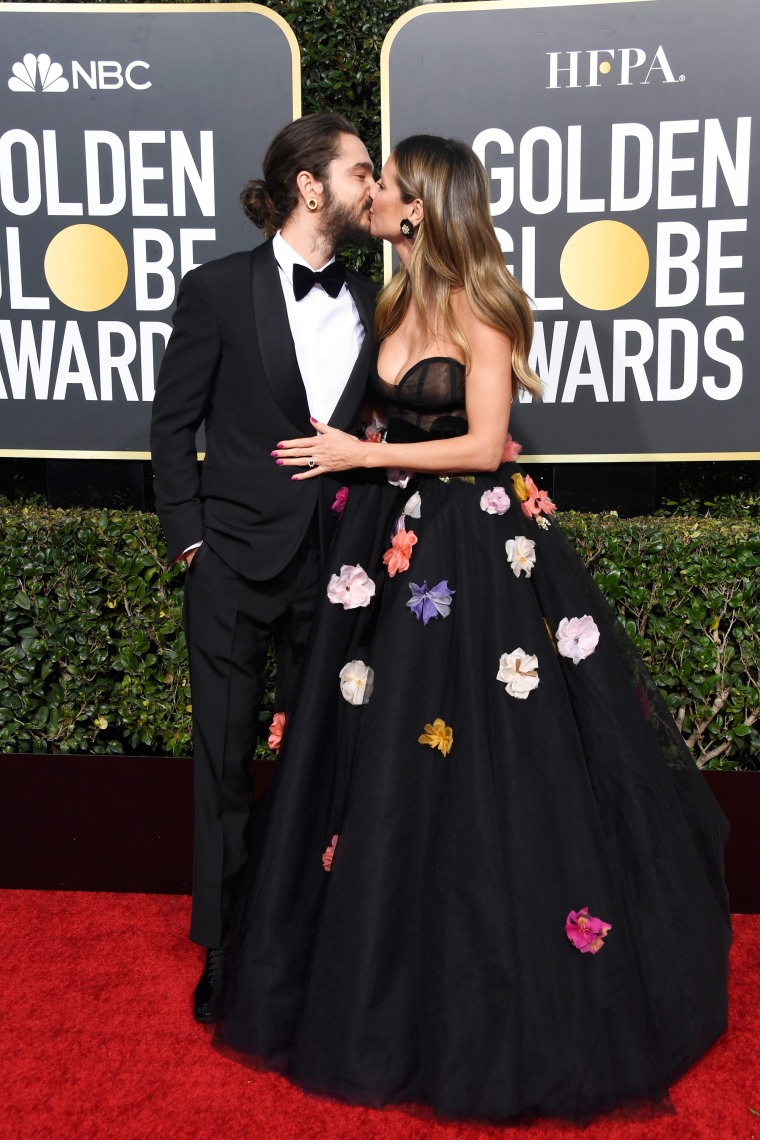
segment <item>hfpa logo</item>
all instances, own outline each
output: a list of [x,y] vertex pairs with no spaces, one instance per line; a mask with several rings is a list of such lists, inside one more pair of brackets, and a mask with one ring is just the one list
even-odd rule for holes
[[660,44],[650,61],[645,50],[641,48],[595,49],[584,51],[547,52],[549,63],[549,82],[546,89],[564,89],[584,87],[602,87],[602,77],[612,74],[617,86],[646,85],[656,80],[664,84],[679,83],[685,80],[685,75],[675,76],[663,48]]
[[61,64],[52,62],[50,56],[44,53],[37,56],[28,52],[21,61],[14,63],[8,85],[13,92],[63,92],[85,86],[92,90],[116,90],[126,85],[137,91],[145,90],[152,86],[150,79],[140,82],[134,73],[139,70],[148,71],[150,64],[137,60],[123,66],[118,61],[90,61],[87,67],[76,61],[71,61],[71,81],[66,77]]

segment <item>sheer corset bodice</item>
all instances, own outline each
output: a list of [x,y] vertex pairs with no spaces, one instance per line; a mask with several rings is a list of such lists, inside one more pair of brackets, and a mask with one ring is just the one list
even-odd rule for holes
[[388,404],[388,440],[392,442],[431,436],[445,437],[465,434],[467,430],[465,402],[465,366],[458,360],[448,357],[430,357],[419,361],[410,367],[396,384],[388,383],[379,373],[377,367],[378,349],[373,358],[372,377],[373,388]]

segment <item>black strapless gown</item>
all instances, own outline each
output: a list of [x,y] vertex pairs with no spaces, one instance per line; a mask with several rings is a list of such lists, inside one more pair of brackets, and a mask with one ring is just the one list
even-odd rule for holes
[[[384,473],[353,483],[331,554],[330,571],[360,565],[375,585],[368,604],[345,609],[339,600],[367,601],[370,585],[339,585],[319,607],[296,708],[287,726],[267,814],[243,885],[218,1041],[308,1088],[369,1106],[408,1102],[426,1105],[446,1117],[500,1119],[538,1115],[583,1119],[612,1107],[661,1101],[673,1081],[716,1039],[726,1025],[726,967],[731,928],[721,866],[727,825],[641,661],[580,560],[533,494],[527,501],[542,522],[525,514],[513,481],[520,468],[510,462],[493,474],[412,477],[406,488],[391,485]],[[389,439],[419,439],[465,431],[463,367],[437,357],[414,366],[395,389],[374,378],[391,402]],[[396,561],[410,553],[408,570],[382,559],[406,509]]]

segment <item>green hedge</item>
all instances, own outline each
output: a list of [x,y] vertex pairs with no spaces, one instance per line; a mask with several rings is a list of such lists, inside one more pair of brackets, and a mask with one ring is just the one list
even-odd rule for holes
[[[163,565],[164,548],[155,516],[134,512],[60,511],[27,505],[0,508],[0,602],[3,618],[0,646],[0,752],[189,754],[191,747],[191,700],[181,619],[183,569]],[[563,514],[561,524],[617,609],[629,634],[648,663],[700,766],[757,768],[760,751],[760,607],[758,603],[759,529],[755,520],[677,518],[621,520],[613,516]],[[261,717],[267,724],[274,710],[271,685]]]
[[[180,628],[182,571],[157,562],[162,546],[154,516],[129,513],[62,512],[15,506],[2,511],[0,594],[4,623],[0,645],[0,751],[188,753],[190,746],[190,703],[184,642]],[[758,767],[760,624],[757,601],[758,555],[757,503],[745,492],[758,489],[757,465],[733,464],[731,478],[736,498],[716,513],[732,515],[732,520],[673,518],[625,522],[611,517],[564,515],[562,521],[649,664],[700,763],[712,767]],[[393,21],[415,4],[402,0],[262,0],[291,24],[301,49],[303,111],[334,110],[352,117],[375,158],[380,160],[380,46]],[[694,465],[675,479],[674,493],[693,509],[711,508],[716,465]],[[359,268],[378,273],[377,253],[355,253]],[[740,494],[736,476],[741,472],[747,485]],[[269,691],[263,720],[272,712]]]

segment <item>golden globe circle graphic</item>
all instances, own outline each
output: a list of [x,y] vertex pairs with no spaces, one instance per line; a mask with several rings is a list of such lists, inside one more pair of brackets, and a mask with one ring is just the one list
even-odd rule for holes
[[583,226],[570,237],[563,250],[560,261],[560,274],[565,289],[572,298],[586,308],[603,311],[619,308],[637,296],[646,281],[649,269],[649,253],[641,236],[630,226],[614,220],[599,220]]
[[73,309],[85,312],[94,312],[108,307],[118,299],[126,285],[128,274],[128,261],[123,249],[115,237],[101,227],[89,224],[75,224],[59,232],[49,243],[44,262],[46,280],[53,294],[64,304]]

